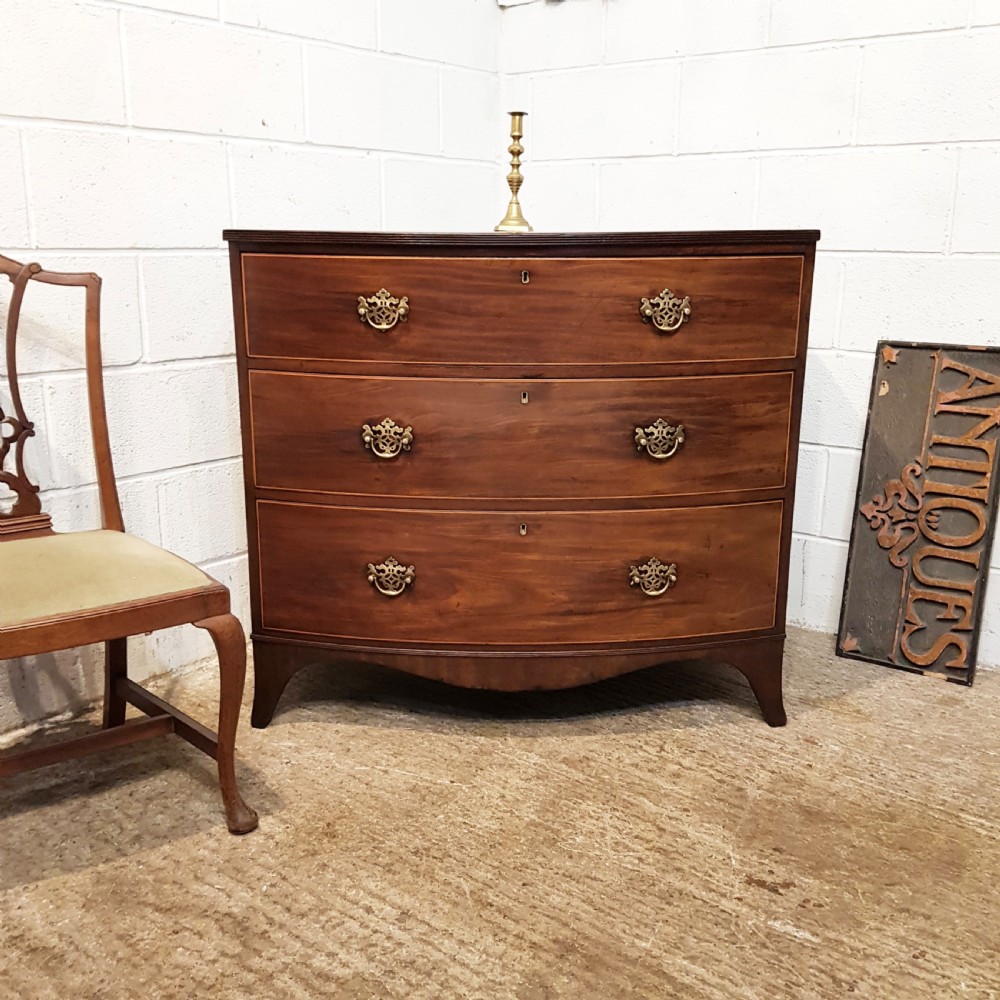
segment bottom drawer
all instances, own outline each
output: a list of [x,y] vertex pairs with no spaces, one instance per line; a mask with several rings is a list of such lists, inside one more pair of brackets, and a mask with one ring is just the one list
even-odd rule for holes
[[[667,640],[771,628],[775,622],[782,512],[781,500],[725,506],[631,511],[536,512],[529,513],[364,509],[257,501],[262,626],[269,630],[316,634],[324,637],[434,645],[536,645]],[[660,589],[664,576],[642,570],[651,558],[676,567],[676,581],[659,596],[648,596],[642,588]],[[391,557],[403,567],[392,576],[377,568]],[[379,591],[398,589],[409,566],[414,578],[394,597]]]

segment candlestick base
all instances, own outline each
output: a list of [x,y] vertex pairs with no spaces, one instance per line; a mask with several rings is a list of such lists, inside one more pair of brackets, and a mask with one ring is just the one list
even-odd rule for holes
[[505,216],[494,228],[494,232],[524,233],[533,231],[532,227],[523,216],[520,204],[516,197],[512,197]]

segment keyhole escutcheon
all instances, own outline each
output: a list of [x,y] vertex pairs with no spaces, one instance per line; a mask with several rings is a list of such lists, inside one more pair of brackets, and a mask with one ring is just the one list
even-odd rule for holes
[[522,391],[521,394],[521,400],[520,400],[522,404],[527,405],[529,401],[528,391]]
[[528,270],[521,270],[521,280],[522,284],[528,284],[530,280],[530,274]]

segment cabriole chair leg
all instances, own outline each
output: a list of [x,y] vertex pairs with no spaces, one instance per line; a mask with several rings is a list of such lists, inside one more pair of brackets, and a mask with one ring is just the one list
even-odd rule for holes
[[212,637],[218,654],[220,677],[220,695],[217,760],[220,786],[229,830],[236,835],[253,831],[258,825],[258,814],[244,802],[238,790],[235,773],[235,741],[245,681],[246,661],[246,647],[242,627],[234,615],[226,614],[198,621],[195,625],[208,631]]

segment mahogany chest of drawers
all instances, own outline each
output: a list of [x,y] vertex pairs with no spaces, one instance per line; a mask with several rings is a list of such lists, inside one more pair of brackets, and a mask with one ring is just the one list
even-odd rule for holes
[[770,724],[782,725],[781,664],[799,421],[816,232],[550,235],[411,235],[229,231],[244,450],[256,687],[252,723],[266,725],[291,674],[319,658],[374,662],[459,685],[510,690],[565,687],[668,661],[703,657],[732,663],[746,675]]

